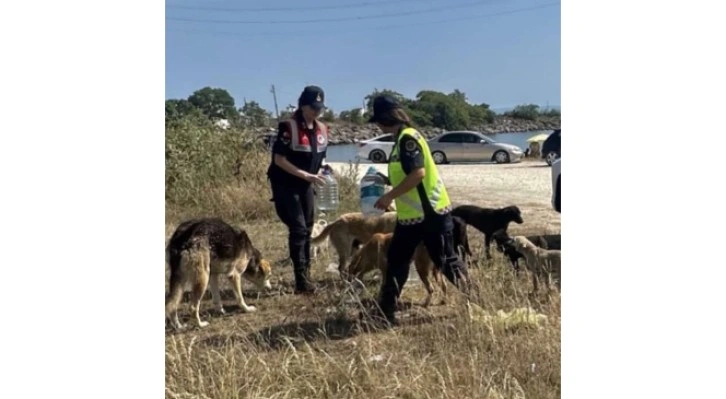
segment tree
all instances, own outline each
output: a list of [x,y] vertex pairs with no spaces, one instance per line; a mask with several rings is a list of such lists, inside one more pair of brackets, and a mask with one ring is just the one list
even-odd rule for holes
[[260,127],[269,125],[270,120],[272,117],[271,113],[264,109],[255,101],[250,101],[245,104],[240,110],[244,120],[244,123],[249,126],[256,127]]
[[188,99],[189,103],[200,109],[208,118],[214,118],[227,119],[231,121],[237,121],[239,116],[235,107],[235,103],[233,98],[225,89],[206,87],[194,92]]
[[335,120],[335,114],[333,110],[331,109],[326,109],[322,116],[321,115],[320,120],[327,122],[331,122]]
[[515,107],[512,111],[505,113],[505,115],[513,118],[531,120],[536,120],[540,114],[539,110],[539,106],[535,104],[527,104],[525,105],[519,105]]
[[457,89],[456,88],[453,92],[448,95],[453,99],[458,102],[467,103],[468,101],[467,97],[466,97],[465,93],[464,93]]
[[468,128],[471,122],[469,113],[468,104],[461,100],[460,96],[456,95],[448,95],[434,91],[426,90],[418,93],[416,102],[413,107],[415,110],[419,111],[421,116],[425,115],[429,117],[433,126],[450,130],[456,130]]
[[386,89],[381,90],[375,89],[373,92],[365,97],[366,103],[367,112],[372,114],[373,110],[373,100],[378,96],[385,95],[389,96],[393,98],[397,101],[403,106],[409,105],[411,101],[405,98],[402,94],[392,90]]
[[177,121],[189,117],[200,117],[204,116],[201,111],[188,101],[184,99],[169,99],[165,101],[165,117],[167,123]]
[[339,114],[339,119],[345,121],[356,124],[361,125],[368,119],[364,119],[364,111],[360,108],[355,108],[355,109],[343,111]]

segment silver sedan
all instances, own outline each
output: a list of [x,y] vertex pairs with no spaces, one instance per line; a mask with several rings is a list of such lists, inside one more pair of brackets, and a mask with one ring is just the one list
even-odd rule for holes
[[492,162],[501,163],[520,162],[524,154],[521,148],[510,144],[496,142],[490,138],[479,132],[471,131],[450,131],[428,140],[428,143],[434,160],[436,164],[440,164],[452,162]]

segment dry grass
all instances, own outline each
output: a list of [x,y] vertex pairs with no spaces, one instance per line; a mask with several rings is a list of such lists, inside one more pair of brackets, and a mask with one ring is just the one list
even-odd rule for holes
[[[473,272],[481,288],[477,302],[485,309],[492,311],[530,306],[549,317],[543,327],[504,331],[469,319],[465,303],[454,287],[449,287],[449,305],[439,305],[439,295],[428,310],[418,306],[424,296],[424,289],[416,282],[409,283],[404,290],[403,301],[413,304],[399,315],[403,325],[391,331],[363,332],[355,321],[360,307],[345,300],[349,297],[336,276],[324,272],[328,259],[321,259],[314,267],[314,277],[326,288],[314,298],[302,298],[289,294],[292,277],[290,267],[278,267],[274,295],[259,295],[253,291],[246,292],[248,302],[258,306],[258,314],[239,314],[230,293],[225,296],[228,314],[223,316],[212,314],[208,295],[204,303],[205,317],[212,324],[205,329],[169,334],[166,339],[166,381],[167,397],[252,398],[352,398],[356,397],[421,398],[555,398],[560,396],[560,313],[559,294],[541,295],[533,302],[527,296],[532,284],[525,274],[517,278],[501,257],[497,256],[491,264],[478,266]],[[273,258],[284,257],[284,247],[278,239],[285,234],[277,228],[268,240],[258,231],[272,226],[257,225],[250,228],[258,239],[254,242]],[[377,282],[367,281],[370,291],[375,294]]]
[[[517,277],[497,253],[493,262],[479,265],[473,272],[480,288],[477,301],[483,308],[492,312],[530,306],[549,317],[543,327],[506,330],[469,319],[465,302],[451,285],[448,304],[440,305],[438,295],[429,309],[418,307],[426,292],[418,282],[409,280],[402,297],[410,306],[399,314],[402,326],[389,331],[366,332],[360,329],[356,321],[359,308],[337,276],[324,271],[335,255],[333,250],[325,254],[313,265],[313,276],[323,287],[320,294],[310,298],[291,295],[292,273],[287,257],[287,233],[282,224],[275,219],[268,187],[260,182],[242,182],[232,179],[208,189],[194,191],[193,185],[172,187],[175,193],[172,201],[167,197],[167,239],[181,219],[204,214],[221,216],[230,222],[242,225],[249,233],[253,242],[274,265],[273,293],[260,294],[253,289],[246,290],[247,303],[258,307],[258,313],[241,314],[228,289],[223,295],[227,315],[213,314],[209,292],[203,303],[203,318],[212,324],[203,330],[192,329],[178,333],[166,331],[166,398],[556,398],[560,396],[560,295],[555,292],[529,299],[531,283],[526,274]],[[488,206],[520,205],[524,213],[525,225],[511,227],[515,233],[559,231],[559,217],[548,209],[549,169],[517,165],[446,165],[440,169],[454,200]],[[346,170],[342,189],[345,200],[343,211],[355,206],[354,177],[363,170],[335,165]],[[266,167],[265,154],[249,154],[249,168],[258,172]],[[470,239],[475,253],[479,252],[483,241],[480,234],[470,229]],[[368,280],[369,298],[376,293],[379,282]],[[183,320],[189,318],[186,300],[180,314]],[[188,200],[203,192],[205,196],[198,204]],[[180,189],[192,190],[185,195]]]

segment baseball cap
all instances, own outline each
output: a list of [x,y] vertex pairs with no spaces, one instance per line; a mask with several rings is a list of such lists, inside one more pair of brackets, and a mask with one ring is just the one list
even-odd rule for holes
[[300,96],[300,105],[307,105],[318,111],[325,108],[324,101],[324,91],[320,87],[316,86],[306,86]]
[[395,109],[400,108],[399,104],[392,96],[382,95],[375,98],[373,102],[373,115],[369,118],[368,122],[373,123],[377,122],[382,116]]

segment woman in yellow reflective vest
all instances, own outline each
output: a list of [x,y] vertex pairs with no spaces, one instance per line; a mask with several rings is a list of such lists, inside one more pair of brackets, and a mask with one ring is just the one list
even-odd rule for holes
[[396,200],[397,221],[389,251],[387,255],[388,271],[382,287],[379,305],[386,321],[392,325],[396,324],[394,313],[397,300],[408,277],[410,263],[416,248],[423,241],[433,261],[449,280],[464,292],[468,292],[468,273],[466,265],[457,257],[453,241],[453,224],[450,199],[436,167],[425,138],[412,127],[411,120],[395,99],[388,96],[378,96],[373,103],[373,115],[368,122],[376,123],[383,132],[395,134],[395,143],[390,156],[388,168],[388,180],[393,189],[377,200],[376,208],[385,210]]

